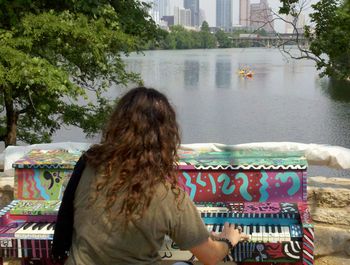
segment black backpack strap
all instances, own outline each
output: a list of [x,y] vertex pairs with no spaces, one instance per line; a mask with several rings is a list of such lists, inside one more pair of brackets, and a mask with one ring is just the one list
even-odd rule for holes
[[86,164],[86,159],[84,155],[82,155],[75,166],[73,172],[65,190],[59,210],[55,227],[52,249],[52,256],[53,260],[59,261],[63,261],[68,256],[70,248],[72,243],[72,239],[74,220],[74,202],[75,192],[77,188]]

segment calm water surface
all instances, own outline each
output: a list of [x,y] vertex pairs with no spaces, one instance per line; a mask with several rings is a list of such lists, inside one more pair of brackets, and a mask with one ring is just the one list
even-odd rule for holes
[[[182,132],[182,143],[188,143],[211,142],[229,144],[236,144],[254,142],[286,141],[335,145],[350,148],[350,89],[348,85],[331,83],[328,79],[320,79],[312,61],[288,61],[278,50],[261,48],[246,49],[183,50],[173,51],[148,51],[141,55],[132,55],[126,59],[129,70],[140,73],[146,86],[151,86],[165,93],[176,108],[179,122]],[[82,133],[78,130],[73,129],[59,132],[54,141],[82,141]],[[249,66],[255,73],[252,79],[243,79],[236,73],[241,66]],[[350,175],[349,172],[331,171],[318,168],[311,168],[311,174]],[[117,96],[126,89],[114,88],[109,92],[111,97]]]

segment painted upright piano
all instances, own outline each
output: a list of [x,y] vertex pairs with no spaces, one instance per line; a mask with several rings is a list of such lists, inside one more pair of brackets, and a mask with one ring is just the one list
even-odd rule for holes
[[[240,242],[226,260],[233,260],[240,264],[284,264],[307,265],[313,264],[313,228],[307,204],[307,163],[302,154],[297,152],[277,153],[246,151],[212,152],[180,151],[179,174],[180,185],[186,190],[195,203],[208,230],[220,232],[225,221],[241,225],[244,233],[250,235],[250,241]],[[34,150],[13,164],[15,171],[15,200],[0,211],[0,256],[4,258],[11,257],[20,258],[23,264],[50,264],[50,252],[57,213],[64,189],[80,153],[73,153],[61,150]],[[193,261],[194,258],[190,252],[181,250],[166,236],[160,254],[164,260],[184,260]]]
[[[32,150],[22,158],[14,162],[12,166],[15,170],[14,177],[14,200],[8,205],[0,210],[0,258],[18,258],[22,260],[22,264],[51,264],[50,258],[50,254],[56,219],[60,205],[64,190],[73,171],[75,165],[82,152],[69,152],[65,150]],[[0,265],[4,260],[1,259]]]
[[[222,152],[209,152],[183,151],[181,155],[179,176],[180,182],[195,203],[209,231],[221,232],[224,222],[228,222],[240,225],[245,233],[251,236],[248,242],[240,242],[228,258],[240,264],[287,264],[308,265],[313,264],[314,233],[307,202],[307,162],[304,156],[299,152],[238,151]],[[163,244],[161,254],[164,259],[187,260],[191,261],[195,259],[189,251],[180,251],[168,237]]]

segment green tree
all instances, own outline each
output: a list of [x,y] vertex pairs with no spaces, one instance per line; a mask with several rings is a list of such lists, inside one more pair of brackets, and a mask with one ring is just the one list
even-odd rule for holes
[[[322,75],[327,75],[339,79],[346,79],[350,78],[350,0],[347,0],[343,2],[335,0],[321,0],[313,6],[315,12],[309,16],[311,16],[311,21],[315,24],[315,28],[306,27],[306,37],[310,39],[310,50],[319,60],[316,62],[317,68],[323,70]],[[321,56],[326,54],[328,58]]]
[[232,36],[231,38],[228,34],[221,30],[218,30],[215,34],[215,36],[219,45],[220,48],[228,48],[232,47]]
[[214,35],[210,32],[209,24],[205,21],[203,21],[200,32],[201,40],[201,48],[215,48],[216,46],[216,39]]
[[193,40],[191,36],[191,33],[182,26],[180,25],[176,25],[171,27],[171,31],[170,35],[172,35],[172,39],[175,41],[176,45],[175,44],[175,49],[189,49],[193,48]]
[[[305,37],[309,40],[310,44],[309,49],[299,46],[298,46],[302,56],[291,57],[298,59],[307,58],[315,61],[318,69],[322,71],[321,75],[325,75],[342,80],[349,80],[350,76],[350,0],[319,0],[316,4],[312,5],[314,12],[310,14],[312,26],[305,26]],[[282,14],[290,14],[294,17],[297,17],[300,13],[297,7],[297,0],[279,0],[282,2],[282,6],[279,12]]]
[[0,128],[0,140],[5,142],[5,146],[16,144],[17,139],[28,143],[49,142],[53,133],[63,125],[74,125],[80,127],[88,136],[98,132],[111,108],[112,101],[105,97],[104,93],[111,84],[126,84],[130,81],[139,81],[139,76],[126,71],[121,55],[139,50],[142,44],[157,37],[157,27],[147,13],[148,5],[137,0],[110,1],[106,0],[63,0],[59,1],[41,0],[0,0],[0,105],[2,109]]

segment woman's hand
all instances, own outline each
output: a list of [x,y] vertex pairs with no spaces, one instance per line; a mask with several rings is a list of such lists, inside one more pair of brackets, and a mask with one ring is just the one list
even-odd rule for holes
[[212,235],[214,239],[217,238],[224,238],[229,239],[233,246],[235,246],[238,242],[251,239],[250,238],[250,236],[242,233],[242,228],[239,226],[238,225],[236,229],[235,226],[236,225],[225,222],[224,225],[223,229],[221,233],[218,233],[212,232]]

